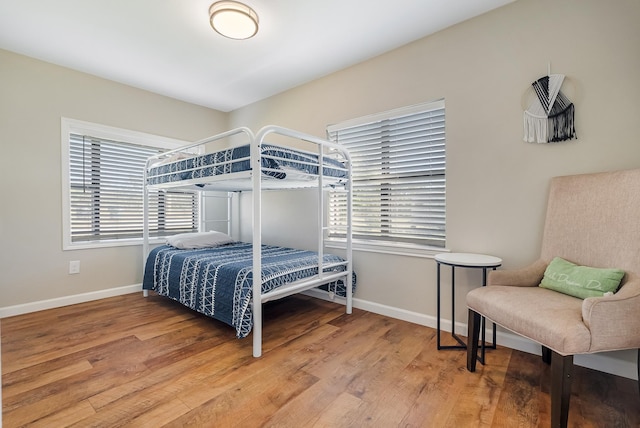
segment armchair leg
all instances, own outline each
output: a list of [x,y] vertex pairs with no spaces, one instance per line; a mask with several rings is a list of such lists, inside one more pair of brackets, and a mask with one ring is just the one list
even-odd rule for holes
[[542,346],[542,361],[548,365],[551,363],[551,350],[548,348],[544,346]]
[[481,315],[470,309],[468,311],[468,323],[467,346],[467,369],[471,372],[475,372],[476,368],[478,348],[481,320]]
[[571,389],[573,362],[573,355],[563,356],[552,350],[551,365],[551,428],[566,428],[568,419],[569,408]]
[[638,377],[638,381],[639,393],[640,391],[640,349],[638,349],[637,358],[637,365]]

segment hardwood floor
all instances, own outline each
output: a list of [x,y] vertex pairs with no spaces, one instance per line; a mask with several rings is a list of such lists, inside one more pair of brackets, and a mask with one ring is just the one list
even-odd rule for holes
[[[270,303],[265,309],[263,358],[253,359],[251,338],[237,340],[232,328],[191,311],[168,299],[152,295],[145,299],[138,293],[0,320],[1,333],[3,421],[5,428],[25,426],[41,427],[161,427],[252,427],[257,426],[280,427],[549,427],[549,368],[536,356],[503,348],[487,352],[487,366],[480,365],[476,374],[465,369],[466,355],[461,351],[437,351],[433,329],[354,309],[354,314],[345,316],[343,306],[301,295]],[[640,427],[640,399],[637,382],[576,366],[568,425],[575,427]]]

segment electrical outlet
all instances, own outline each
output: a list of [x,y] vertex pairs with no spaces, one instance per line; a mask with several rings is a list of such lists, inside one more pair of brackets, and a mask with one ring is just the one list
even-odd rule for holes
[[69,274],[76,274],[80,273],[80,261],[76,260],[77,261],[70,261],[69,264]]

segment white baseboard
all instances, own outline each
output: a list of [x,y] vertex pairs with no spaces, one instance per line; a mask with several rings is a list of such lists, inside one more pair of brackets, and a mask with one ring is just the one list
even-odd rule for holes
[[[141,284],[132,285],[68,296],[7,307],[0,307],[0,319],[13,316],[80,303],[142,291]],[[637,367],[634,357],[626,358],[615,358],[623,353],[628,357],[637,351],[632,350],[613,353],[601,353],[575,356],[574,363],[581,366],[623,377],[638,380]],[[414,312],[360,299],[353,298],[353,307],[374,313],[433,328],[437,326],[436,317]],[[497,334],[497,341],[498,345],[538,355],[541,353],[540,345],[522,337],[511,333],[499,330]],[[331,299],[326,292],[318,290],[310,290],[303,293],[314,297],[326,300],[331,300],[344,304],[346,299],[340,298]],[[462,336],[466,336],[467,327],[466,323],[456,322],[456,332]],[[451,332],[451,320],[444,319],[440,321],[442,332]],[[487,338],[492,333],[487,329]]]
[[[604,353],[575,355],[574,364],[584,367],[635,380],[638,380],[637,364],[635,356],[637,351],[630,350]],[[354,298],[352,303],[355,308],[433,328],[437,328],[437,321],[436,317],[418,313]],[[497,333],[497,345],[541,356],[541,349],[540,345],[521,336],[499,329]],[[315,297],[327,300],[332,300],[325,291],[311,290],[305,293]],[[456,322],[456,334],[466,337],[467,333],[467,323]],[[447,333],[451,332],[451,320],[441,319],[441,330]],[[344,304],[345,299],[335,297],[334,301]],[[488,328],[485,334],[487,338],[491,337],[492,332]]]
[[132,285],[102,290],[57,298],[33,302],[12,306],[4,307],[0,307],[0,319],[12,316],[20,315],[38,311],[50,309],[112,297],[142,291],[142,284]]

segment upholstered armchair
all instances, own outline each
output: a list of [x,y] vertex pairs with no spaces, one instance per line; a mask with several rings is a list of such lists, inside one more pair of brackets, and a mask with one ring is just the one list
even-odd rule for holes
[[[499,270],[490,272],[486,287],[478,287],[467,294],[467,304],[469,309],[467,369],[473,373],[476,369],[480,320],[484,317],[507,329],[542,345],[543,360],[551,365],[551,426],[556,427],[567,427],[573,360],[573,355],[618,350],[640,348],[640,169],[559,177],[551,179],[540,258],[525,268],[513,270]],[[618,290],[599,297],[581,298],[539,286],[543,280],[553,275],[548,270],[556,256],[582,267],[599,268],[614,268],[624,271]],[[578,284],[566,276],[555,275],[555,279],[563,280],[565,285]],[[638,360],[638,375],[640,380],[640,350]]]

